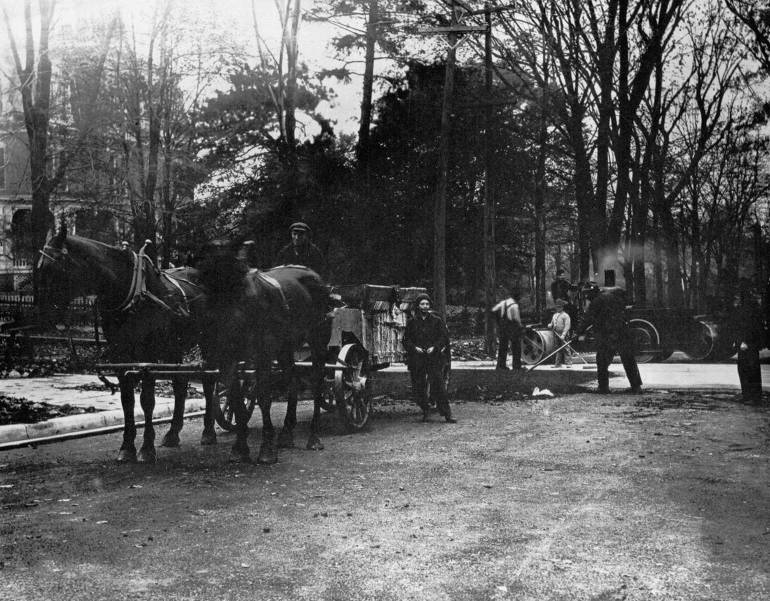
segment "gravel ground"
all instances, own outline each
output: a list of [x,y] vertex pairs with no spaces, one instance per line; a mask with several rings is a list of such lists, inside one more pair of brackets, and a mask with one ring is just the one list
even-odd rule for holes
[[[114,459],[120,437],[113,435],[9,452],[0,456],[0,598],[17,600],[102,599],[250,599],[323,600],[453,599],[750,601],[770,598],[770,480],[770,412],[736,403],[734,394],[697,392],[596,395],[582,393],[539,399],[464,391],[453,404],[459,424],[421,423],[416,407],[395,396],[382,398],[367,431],[345,435],[330,415],[324,416],[324,451],[283,450],[275,467],[227,464],[231,435],[222,434],[216,447],[199,447],[200,421],[187,423],[180,449],[161,449],[155,465],[116,465]],[[308,421],[303,417],[296,437],[303,444]],[[275,418],[280,419],[284,405],[277,404]]]

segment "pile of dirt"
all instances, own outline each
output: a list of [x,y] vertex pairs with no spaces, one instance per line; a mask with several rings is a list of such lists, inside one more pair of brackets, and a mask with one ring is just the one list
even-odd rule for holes
[[71,415],[96,412],[96,408],[90,407],[86,408],[76,407],[67,404],[59,406],[41,402],[32,402],[23,398],[0,395],[0,425],[38,423],[49,419]]

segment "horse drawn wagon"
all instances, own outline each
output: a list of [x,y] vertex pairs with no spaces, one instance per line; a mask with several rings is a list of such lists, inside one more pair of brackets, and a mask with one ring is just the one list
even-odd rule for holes
[[[322,406],[327,412],[335,412],[349,431],[357,431],[365,426],[370,416],[375,374],[393,363],[404,362],[406,357],[401,343],[405,327],[417,295],[426,292],[426,288],[389,285],[356,284],[331,287],[331,295],[341,306],[334,308],[331,317],[331,335],[329,339],[324,378],[324,400]],[[229,431],[235,429],[234,410],[225,394],[221,396],[216,418],[220,427]],[[306,346],[295,352],[295,365],[301,371],[312,367],[309,357],[309,350]],[[248,416],[252,416],[257,396],[256,383],[252,383],[246,396]],[[244,370],[244,375],[249,375],[250,370]]]

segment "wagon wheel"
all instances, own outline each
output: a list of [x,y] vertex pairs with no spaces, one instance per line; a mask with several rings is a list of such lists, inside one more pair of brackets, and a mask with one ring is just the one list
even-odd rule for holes
[[[226,391],[218,381],[215,391],[216,401],[214,404],[215,408],[215,419],[217,423],[223,430],[230,431],[234,431],[236,427],[235,409],[231,404]],[[247,421],[251,420],[256,403],[257,395],[256,382],[252,381],[244,382],[245,387],[244,402],[248,417]]]
[[521,358],[524,363],[528,365],[532,365],[538,362],[545,356],[546,352],[545,342],[536,330],[527,327],[521,338],[521,347],[522,349]]
[[325,373],[323,387],[323,395],[321,399],[320,405],[323,410],[329,412],[334,411],[336,403],[336,392],[335,375]]
[[337,408],[341,419],[350,432],[362,429],[369,419],[371,400],[371,383],[369,375],[369,359],[368,354],[359,344],[347,344],[342,347],[338,356],[338,362],[344,364],[346,368],[335,371],[334,385]]
[[630,331],[633,343],[634,355],[637,363],[647,363],[653,361],[657,356],[659,351],[655,350],[659,347],[659,336],[657,331],[653,325],[645,320],[631,320],[630,324]]
[[697,321],[693,326],[690,332],[687,342],[686,347],[683,349],[689,358],[698,361],[703,361],[710,357],[713,352],[717,335],[715,327],[710,323],[703,321]]

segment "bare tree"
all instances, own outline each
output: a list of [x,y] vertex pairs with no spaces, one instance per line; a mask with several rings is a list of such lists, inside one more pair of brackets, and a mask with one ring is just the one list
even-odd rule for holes
[[[65,176],[69,163],[90,133],[87,120],[82,121],[78,132],[55,149],[51,146],[52,87],[53,69],[49,44],[52,32],[55,7],[55,0],[39,0],[37,47],[33,30],[34,22],[31,0],[24,0],[24,58],[23,62],[9,14],[4,7],[3,14],[14,64],[18,92],[21,96],[24,122],[29,144],[30,170],[32,189],[32,201],[31,222],[33,248],[42,248],[50,222],[50,198]],[[92,87],[89,105],[94,106],[101,90],[102,72],[114,30],[114,20],[104,37],[99,54],[93,64],[93,81],[97,83]],[[54,150],[59,153],[55,171],[50,168]]]

